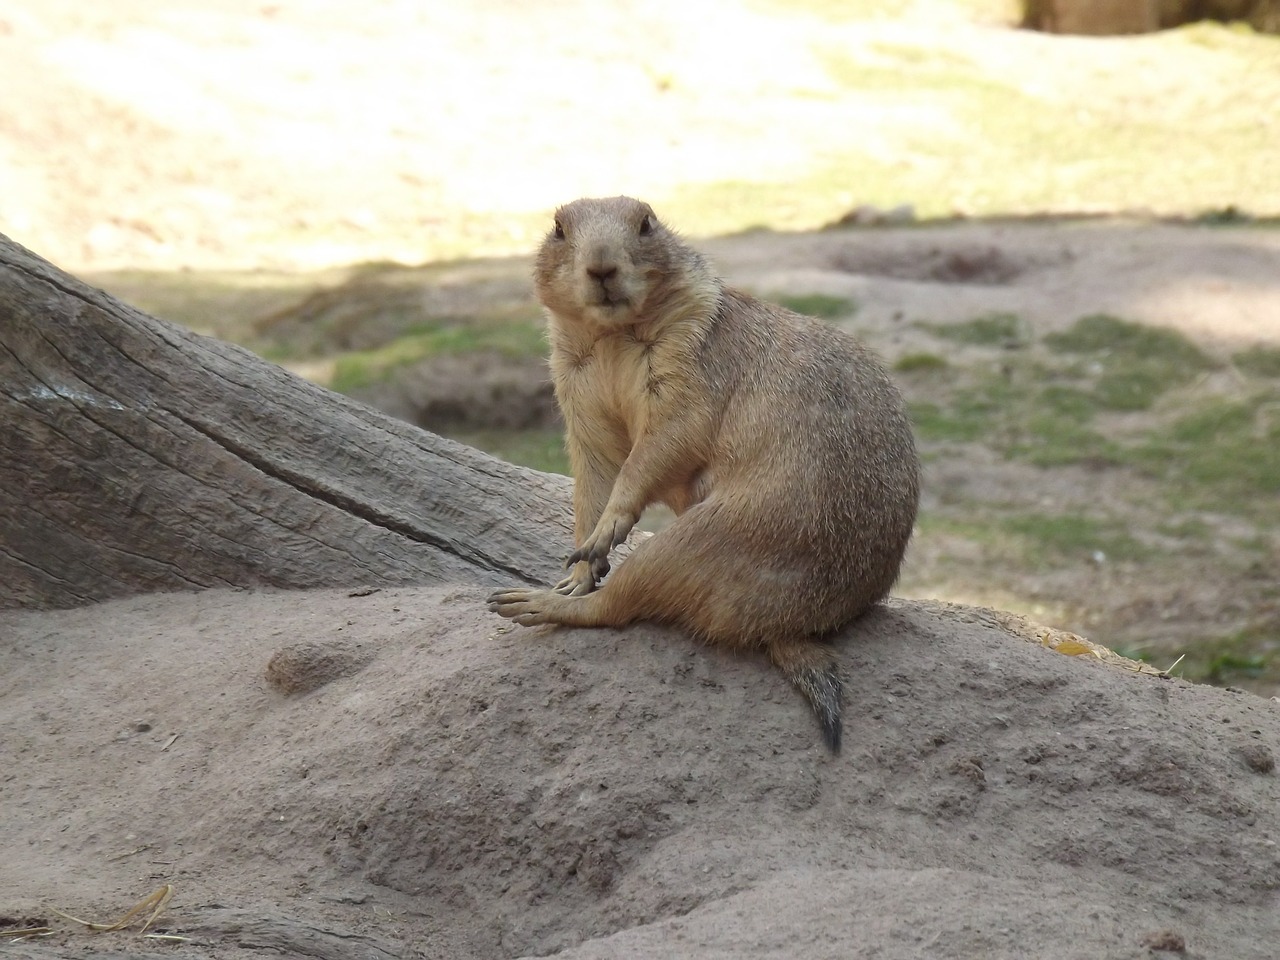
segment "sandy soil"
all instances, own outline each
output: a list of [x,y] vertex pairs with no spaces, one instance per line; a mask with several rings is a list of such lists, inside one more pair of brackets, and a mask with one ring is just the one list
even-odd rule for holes
[[[47,920],[53,938],[5,947],[8,957],[153,956],[239,958],[267,949],[294,956],[575,957],[1142,958],[1151,943],[1185,941],[1187,957],[1268,958],[1280,936],[1280,792],[1273,766],[1280,747],[1280,705],[1253,696],[1140,674],[1046,648],[1016,622],[983,610],[904,601],[873,612],[840,641],[848,679],[847,750],[837,759],[825,754],[804,704],[765,662],[697,648],[676,632],[640,627],[620,632],[521,630],[484,613],[477,588],[151,596],[65,612],[0,614],[0,720],[9,759],[2,777],[0,912],[5,921]],[[107,921],[165,882],[176,892],[159,929],[191,939],[182,945],[149,943],[134,933],[86,933],[50,910]]]

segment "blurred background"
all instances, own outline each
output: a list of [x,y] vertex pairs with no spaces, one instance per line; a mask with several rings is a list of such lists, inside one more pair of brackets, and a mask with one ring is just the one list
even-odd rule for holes
[[556,205],[580,195],[637,194],[710,255],[731,282],[856,332],[887,357],[911,403],[927,467],[924,509],[900,593],[1011,608],[1189,677],[1276,694],[1280,678],[1280,0],[637,0],[633,2],[152,0],[0,0],[0,232],[151,313],[231,341],[411,421],[541,469],[566,470],[527,265]]
[[[1009,0],[638,0],[627,2],[477,0],[473,2],[297,0],[113,1],[7,0],[0,6],[0,192],[6,229],[70,270],[134,267],[319,267],[379,258],[406,261],[527,251],[550,208],[573,196],[625,192],[649,197],[692,234],[716,234],[762,224],[777,229],[818,227],[854,205],[911,203],[919,217],[1138,210],[1182,214],[1239,208],[1258,215],[1280,213],[1275,106],[1280,100],[1276,42],[1245,27],[1206,24],[1121,39],[1057,36],[1017,28],[1023,7]],[[1148,0],[1075,0],[1074,7],[1133,10]]]

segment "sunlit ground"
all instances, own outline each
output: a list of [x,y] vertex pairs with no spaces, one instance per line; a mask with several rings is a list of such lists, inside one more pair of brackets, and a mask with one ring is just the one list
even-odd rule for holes
[[760,226],[812,229],[859,204],[912,205],[919,217],[1143,209],[1183,215],[1234,208],[1265,215],[1280,214],[1280,119],[1280,40],[1212,24],[1128,38],[1053,37],[1013,28],[1011,4],[998,0],[826,3],[641,0],[619,3],[399,2],[278,4],[217,0],[91,5],[65,1],[17,4],[0,33],[0,76],[9,120],[0,132],[0,219],[5,231],[71,269],[172,266],[309,268],[381,258],[414,263],[451,256],[527,251],[550,209],[572,196],[624,192],[643,195],[695,236]]

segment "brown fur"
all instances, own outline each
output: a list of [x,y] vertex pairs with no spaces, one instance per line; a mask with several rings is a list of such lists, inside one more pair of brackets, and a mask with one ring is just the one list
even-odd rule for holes
[[[832,750],[840,745],[840,686],[834,653],[821,639],[885,597],[897,577],[917,512],[919,463],[902,401],[878,360],[855,340],[827,325],[727,288],[711,272],[704,259],[658,222],[647,203],[623,197],[576,201],[562,208],[536,259],[535,288],[549,315],[552,375],[564,418],[575,484],[575,545],[568,576],[552,590],[514,589],[494,593],[489,608],[524,625],[618,626],[643,619],[679,624],[707,641],[734,648],[763,649],[812,702]],[[601,586],[610,550],[623,541],[647,505],[666,502],[679,516],[669,527],[642,543]]]

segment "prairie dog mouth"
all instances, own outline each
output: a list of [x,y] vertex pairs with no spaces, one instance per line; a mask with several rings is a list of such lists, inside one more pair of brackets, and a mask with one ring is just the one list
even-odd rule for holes
[[610,311],[630,306],[631,297],[627,295],[624,285],[618,282],[617,277],[612,275],[605,277],[593,277],[588,285],[586,300],[589,305],[603,310]]
[[621,295],[611,294],[607,291],[602,291],[593,305],[603,309],[614,309],[629,306],[630,302],[629,298]]
[[629,323],[635,315],[635,308],[632,300],[622,295],[611,295],[607,292],[599,291],[597,295],[589,300],[586,306],[586,314],[595,318],[596,322],[611,326],[621,323]]

